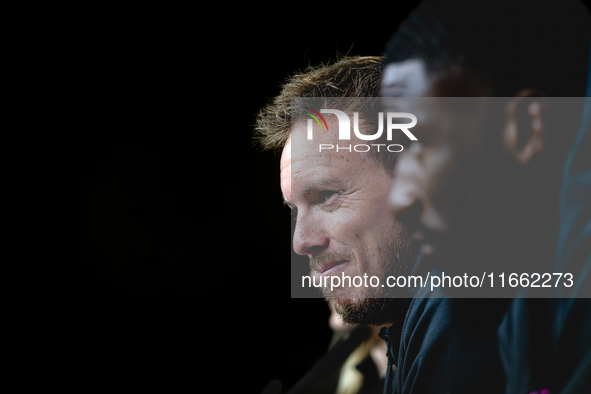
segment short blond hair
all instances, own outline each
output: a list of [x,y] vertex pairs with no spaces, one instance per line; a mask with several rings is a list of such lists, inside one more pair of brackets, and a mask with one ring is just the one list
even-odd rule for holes
[[[359,97],[374,98],[378,97],[383,58],[379,56],[345,56],[332,63],[309,67],[302,72],[297,73],[289,78],[282,86],[280,94],[263,107],[256,117],[256,122],[254,126],[254,139],[263,150],[273,150],[277,152],[283,148],[290,134],[292,121],[297,114],[292,105],[292,99],[321,97],[328,98],[355,98]],[[386,155],[380,155],[380,161],[389,169],[396,155],[386,151]],[[375,121],[369,117],[365,119],[369,125],[373,125]],[[359,108],[361,118],[365,109]]]

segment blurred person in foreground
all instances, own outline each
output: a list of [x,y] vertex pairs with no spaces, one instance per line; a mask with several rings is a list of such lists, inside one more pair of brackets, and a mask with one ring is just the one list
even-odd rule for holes
[[[423,241],[422,273],[453,272],[562,272],[554,265],[560,220],[559,197],[565,159],[581,126],[582,99],[558,111],[552,97],[583,97],[589,70],[590,21],[588,12],[578,1],[506,1],[486,3],[452,0],[424,1],[399,28],[388,45],[380,94],[386,98],[426,97],[503,98],[487,101],[466,99],[468,111],[443,109],[443,100],[406,101],[408,112],[421,113],[422,131],[416,131],[418,140],[405,147],[398,161],[390,201],[391,211]],[[580,392],[589,386],[591,351],[589,345],[591,312],[588,300],[562,301],[550,298],[558,293],[546,292],[537,300],[530,292],[520,293],[515,289],[504,299],[459,299],[451,292],[443,295],[451,298],[427,298],[416,295],[410,307],[399,344],[390,350],[399,354],[398,371],[390,387],[396,392],[500,392],[517,393]],[[590,269],[588,249],[582,253],[580,272]],[[385,110],[399,110],[400,101],[384,99]]]

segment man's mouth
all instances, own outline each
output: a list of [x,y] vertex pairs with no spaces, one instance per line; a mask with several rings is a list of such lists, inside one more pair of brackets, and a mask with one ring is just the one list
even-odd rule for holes
[[348,260],[337,260],[339,261],[335,261],[324,264],[319,267],[318,268],[318,272],[322,275],[328,275],[342,265],[348,262]]

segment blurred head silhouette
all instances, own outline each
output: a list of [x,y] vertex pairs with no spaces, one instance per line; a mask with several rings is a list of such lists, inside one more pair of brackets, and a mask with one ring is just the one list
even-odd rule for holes
[[[423,252],[427,255],[452,256],[459,252],[472,260],[497,259],[518,243],[523,251],[528,239],[539,244],[552,245],[556,236],[542,230],[534,235],[532,231],[555,228],[557,214],[555,210],[560,168],[579,122],[565,127],[564,118],[580,119],[577,106],[556,112],[547,98],[583,96],[589,65],[589,42],[591,22],[585,8],[577,1],[534,1],[526,0],[487,2],[456,0],[434,0],[423,2],[398,29],[387,46],[380,92],[385,110],[395,112],[405,106],[406,111],[422,115],[414,131],[419,141],[400,141],[406,145],[397,163],[394,181],[389,200],[391,211],[424,242]],[[446,100],[399,100],[410,97],[457,98],[451,106]],[[529,258],[533,260],[536,252],[530,249]],[[546,253],[546,249],[539,247],[539,254]]]

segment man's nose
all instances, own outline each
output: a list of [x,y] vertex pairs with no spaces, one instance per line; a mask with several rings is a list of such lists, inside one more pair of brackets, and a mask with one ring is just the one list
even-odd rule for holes
[[328,247],[330,239],[326,234],[319,222],[312,217],[302,215],[298,215],[297,221],[295,227],[293,242],[294,250],[298,254],[311,256]]

